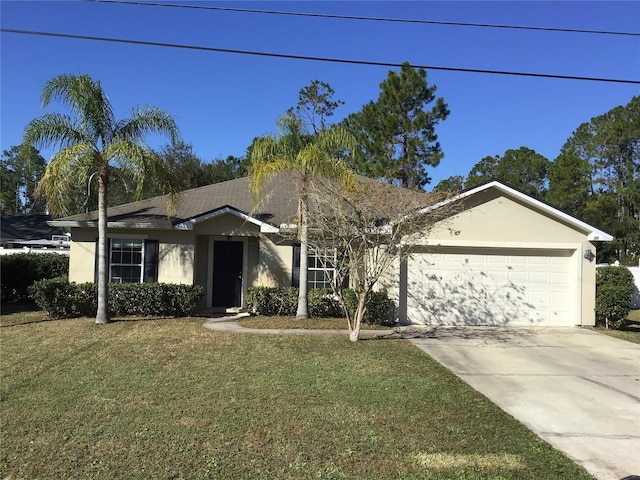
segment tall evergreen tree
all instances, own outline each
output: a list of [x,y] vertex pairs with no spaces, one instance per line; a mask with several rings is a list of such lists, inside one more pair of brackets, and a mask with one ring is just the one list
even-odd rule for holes
[[1,183],[0,192],[0,210],[2,215],[44,213],[46,209],[46,199],[34,197],[35,188],[46,167],[46,162],[37,149],[33,147],[23,150],[19,146],[15,146],[3,152],[0,161],[1,174],[0,179]]
[[549,171],[549,184],[545,199],[549,203],[578,218],[585,218],[585,211],[589,197],[593,194],[593,186],[591,180],[592,169],[589,161],[569,152],[563,152],[550,164]]
[[600,247],[601,261],[618,259],[624,262],[631,261],[640,254],[640,96],[635,96],[626,106],[619,106],[580,125],[563,146],[560,155],[551,169],[550,175],[548,201],[562,208],[569,207],[569,211],[602,228],[615,236],[616,240]]
[[335,109],[344,104],[345,102],[339,99],[333,100],[335,92],[333,88],[327,83],[319,80],[313,80],[310,84],[302,88],[299,93],[299,100],[294,110],[289,110],[302,120],[314,134],[328,129],[328,117],[333,116]]
[[[355,136],[360,146],[361,154],[356,157],[352,167],[359,173],[414,189],[423,188],[430,180],[426,167],[434,167],[438,165],[443,155],[434,129],[439,122],[446,119],[450,113],[447,105],[441,97],[435,97],[436,86],[429,86],[427,82],[427,72],[423,69],[416,69],[405,61],[399,73],[391,71],[385,80],[380,84],[381,92],[377,101],[366,104],[361,111],[350,115],[344,120],[344,124]],[[431,109],[426,109],[433,103]]]
[[442,193],[456,193],[462,191],[464,187],[465,178],[459,175],[455,175],[446,178],[442,180],[433,188],[433,192]]
[[535,198],[541,198],[545,195],[549,165],[550,161],[533,150],[523,146],[518,149],[509,149],[501,156],[485,157],[472,168],[465,182],[465,188],[472,187],[494,179],[501,181]]

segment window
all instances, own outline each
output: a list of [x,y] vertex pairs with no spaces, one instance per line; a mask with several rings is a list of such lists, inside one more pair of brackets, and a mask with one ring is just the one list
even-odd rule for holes
[[[308,255],[308,276],[307,283],[309,289],[316,288],[330,288],[335,279],[335,250],[330,249],[316,252]],[[300,246],[294,246],[293,255],[293,275],[292,284],[295,288],[299,286],[300,260]]]
[[[109,277],[109,281],[117,283],[137,283],[142,282],[149,283],[158,282],[159,248],[159,241],[154,239],[144,239],[141,235],[136,238],[114,237],[107,238],[107,269]],[[98,282],[98,240],[96,239],[95,251],[94,282]]]
[[120,238],[112,238],[110,242],[111,246],[110,253],[110,281],[116,283],[139,283],[143,281],[144,239]]

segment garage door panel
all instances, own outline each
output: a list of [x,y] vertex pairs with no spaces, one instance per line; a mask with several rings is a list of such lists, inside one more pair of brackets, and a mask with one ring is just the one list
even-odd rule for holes
[[546,286],[548,282],[548,278],[549,278],[548,272],[530,272],[528,276],[528,283],[534,285],[539,284],[544,285]]
[[456,325],[575,325],[576,300],[570,274],[571,251],[505,251],[493,253],[468,249],[464,252],[443,249],[435,254],[419,253],[413,254],[408,261],[407,319],[413,323]]
[[518,284],[526,284],[527,280],[527,276],[526,272],[518,271],[509,271],[508,274],[508,280],[513,283]]

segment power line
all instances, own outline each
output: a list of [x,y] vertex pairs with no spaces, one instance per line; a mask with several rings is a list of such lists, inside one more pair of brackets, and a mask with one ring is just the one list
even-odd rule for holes
[[398,23],[423,24],[470,27],[528,30],[539,31],[593,34],[627,36],[640,36],[640,33],[633,32],[564,28],[556,27],[548,27],[479,23],[444,21],[398,18],[375,17],[297,12],[227,7],[149,2],[126,0],[82,0],[87,2],[100,3],[108,3],[129,5],[163,7],[234,12],[277,15],[335,19]]
[[[334,58],[299,55],[231,49],[192,45],[114,38],[60,33],[0,28],[0,32],[30,35],[106,42],[127,44],[192,50],[266,57],[299,60],[371,66],[379,66],[397,68],[402,67],[402,63],[384,62]],[[542,78],[589,81],[640,85],[640,80],[591,77],[525,72],[479,69],[412,64],[413,67],[431,70],[516,76]]]

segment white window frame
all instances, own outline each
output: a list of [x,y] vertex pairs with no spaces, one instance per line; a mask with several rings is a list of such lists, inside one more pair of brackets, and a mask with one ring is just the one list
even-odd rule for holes
[[[117,236],[110,236],[109,253],[109,283],[143,283],[144,279],[145,244],[146,236],[134,235],[121,235]],[[118,240],[123,242],[129,240],[141,243],[141,259],[140,263],[117,263],[113,262],[114,245],[114,241],[119,241]],[[113,270],[114,266],[123,267],[139,267],[140,271],[140,274],[137,282],[123,282],[121,277],[113,277]],[[120,280],[114,280],[114,278],[119,278]]]
[[[335,266],[337,258],[337,252],[335,248],[328,247],[321,250],[325,253],[321,253],[319,249],[310,250],[308,254],[308,260],[314,259],[313,263],[309,261],[307,271],[307,283],[308,289],[317,288],[332,288],[332,284],[336,282],[336,271]],[[310,272],[322,272],[330,277],[329,280],[318,281],[311,278]],[[297,277],[299,281],[300,245],[294,245],[294,266],[297,256],[299,265],[293,268],[298,271]],[[333,263],[333,268],[326,268],[327,261]]]

